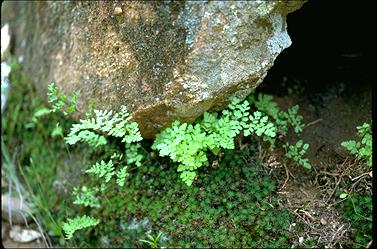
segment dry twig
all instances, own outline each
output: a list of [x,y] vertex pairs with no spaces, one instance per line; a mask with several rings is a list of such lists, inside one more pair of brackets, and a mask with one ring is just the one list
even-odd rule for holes
[[320,119],[318,119],[307,124],[306,125],[305,127],[307,127],[315,124],[323,120],[321,117]]
[[283,185],[279,190],[280,191],[285,187],[289,179],[289,171],[286,165],[286,163],[283,163],[283,165],[285,169],[286,174],[286,178]]
[[[342,179],[344,174],[345,174],[345,171],[343,171],[339,177],[338,181],[337,181],[336,185],[331,194],[326,202],[326,203],[330,203],[329,202],[336,191]],[[342,163],[341,167],[343,167],[347,161],[348,158],[347,157],[343,163]]]

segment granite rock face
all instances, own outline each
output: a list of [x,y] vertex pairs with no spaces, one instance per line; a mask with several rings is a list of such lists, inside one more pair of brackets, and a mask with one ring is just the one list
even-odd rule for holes
[[46,94],[47,85],[54,81],[62,91],[69,95],[73,90],[80,90],[79,107],[80,113],[73,117],[78,119],[87,109],[91,102],[96,109],[118,109],[121,105],[125,105],[138,123],[145,138],[153,138],[158,131],[168,126],[176,119],[186,122],[192,122],[205,111],[219,110],[227,105],[229,97],[236,96],[243,98],[260,84],[280,52],[292,44],[286,29],[286,14],[300,8],[304,2],[298,1],[281,2],[273,1],[196,1],[174,2],[170,1],[152,2],[123,1],[111,2],[90,1],[78,2],[11,2],[2,6],[2,23],[9,23],[14,45],[14,53],[23,58],[23,65],[42,96]]

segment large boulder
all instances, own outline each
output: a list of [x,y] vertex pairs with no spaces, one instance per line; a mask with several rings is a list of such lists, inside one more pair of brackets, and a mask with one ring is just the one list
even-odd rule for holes
[[91,102],[96,109],[118,109],[121,105],[125,105],[138,123],[145,138],[151,138],[161,129],[168,126],[176,119],[186,122],[192,122],[205,111],[222,109],[227,103],[230,96],[244,97],[260,84],[280,52],[291,45],[291,41],[287,33],[286,15],[302,6],[303,1],[190,1],[180,2],[176,1],[114,2],[91,1],[77,2],[33,1],[31,2],[10,2],[2,6],[2,23],[9,22],[11,35],[14,39],[14,53],[22,59],[25,68],[41,95],[45,95],[47,86],[51,82],[55,82],[62,91],[69,95],[73,90],[80,90],[78,119],[86,110]]

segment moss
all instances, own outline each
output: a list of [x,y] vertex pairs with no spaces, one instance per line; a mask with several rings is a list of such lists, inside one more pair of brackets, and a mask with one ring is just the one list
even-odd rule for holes
[[127,247],[143,246],[137,240],[144,238],[149,229],[130,230],[124,228],[134,219],[140,220],[147,218],[155,235],[161,230],[169,239],[163,242],[162,246],[175,247],[183,246],[212,247],[244,247],[248,246],[259,247],[290,247],[290,239],[287,230],[291,218],[287,210],[280,210],[277,206],[277,198],[272,195],[275,188],[275,181],[263,173],[258,162],[246,166],[243,158],[249,158],[252,152],[249,148],[243,151],[226,152],[224,158],[217,169],[205,169],[201,174],[207,171],[208,176],[201,176],[195,185],[188,187],[181,181],[174,168],[167,165],[162,161],[151,160],[149,165],[143,166],[126,182],[126,186],[122,192],[112,191],[105,193],[111,204],[106,206],[95,215],[100,217],[104,220],[112,220],[116,217],[120,225],[113,225],[104,222],[97,227],[95,233],[99,235],[106,234],[114,246]]
[[371,196],[356,193],[351,195],[340,207],[342,211],[344,218],[351,222],[351,227],[349,230],[349,236],[350,240],[347,243],[349,247],[356,248],[365,248],[372,239],[372,200]]

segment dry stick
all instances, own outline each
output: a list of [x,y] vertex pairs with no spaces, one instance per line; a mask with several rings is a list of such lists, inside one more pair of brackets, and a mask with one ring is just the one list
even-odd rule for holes
[[371,240],[368,244],[366,248],[370,248],[370,247],[372,244],[373,240]]
[[297,216],[308,226],[309,226],[312,231],[318,231],[318,229],[314,228],[309,222],[302,217],[300,216],[302,215],[298,214],[294,209],[294,211],[290,210],[290,212]]
[[318,119],[307,124],[306,125],[305,127],[307,127],[315,124],[323,120],[321,117],[320,119]]
[[350,190],[351,188],[351,190],[355,188],[355,187],[360,181],[361,180],[363,179],[361,178],[359,178],[356,182],[352,184]]
[[286,163],[283,164],[283,165],[285,169],[286,174],[286,178],[283,185],[279,190],[280,191],[284,188],[289,179],[289,171],[286,165]]
[[331,207],[336,205],[340,203],[345,201],[346,200],[348,199],[346,198],[344,199],[343,199],[339,201],[329,205],[328,207]]
[[341,174],[339,173],[333,173],[325,171],[320,171],[320,173],[321,173],[332,176],[338,176]]
[[[343,174],[344,176],[345,171],[343,171],[339,177],[339,179],[336,184],[335,188],[333,189],[332,194],[331,194],[326,202],[327,203],[330,201],[335,192],[339,185],[341,180],[342,180]],[[342,168],[346,162],[348,158],[349,157],[347,157],[341,166]]]
[[[333,244],[329,247],[335,247],[336,244],[341,242],[339,242],[339,241],[343,236],[345,232],[346,232],[349,227],[348,228],[343,230],[340,235],[341,236],[338,236],[337,240],[333,243],[332,243],[333,239],[332,239],[331,243]],[[338,230],[333,237],[334,238],[336,237],[334,236],[338,233],[339,229]],[[341,228],[344,226],[343,224]]]
[[317,220],[307,211],[299,209],[298,211],[301,213],[302,213],[312,221]]
[[334,237],[338,234],[339,230],[340,232],[343,227],[344,227],[344,223],[341,227],[339,227],[335,233],[336,234],[333,234],[331,241],[331,242],[336,238]]
[[372,171],[368,172],[367,172],[360,175],[350,180],[352,180],[353,181],[366,175],[370,174]]

